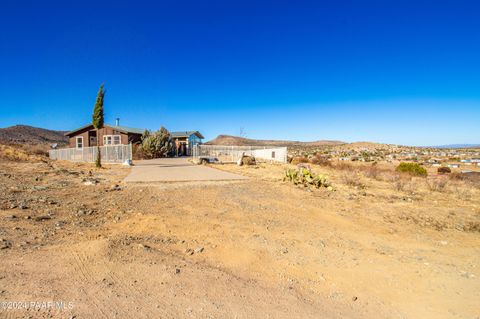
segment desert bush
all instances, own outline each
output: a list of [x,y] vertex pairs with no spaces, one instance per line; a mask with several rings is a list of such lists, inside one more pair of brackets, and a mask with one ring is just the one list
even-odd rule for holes
[[464,185],[468,185],[471,187],[480,188],[480,172],[462,173],[455,172],[450,174],[449,175],[449,179],[455,181],[462,181],[466,184]]
[[340,161],[334,165],[334,168],[340,170],[353,170],[354,168],[355,167],[351,164],[343,161]]
[[310,163],[316,165],[328,167],[331,167],[332,165],[331,161],[330,161],[323,157],[321,157],[321,154],[317,153],[315,156],[310,159]]
[[300,163],[308,163],[309,161],[309,159],[303,156],[296,156],[292,158],[291,163],[291,164],[296,165]]
[[465,179],[462,173],[456,172],[449,174],[449,178],[452,180],[463,180]]
[[48,156],[48,150],[51,148],[47,145],[38,145],[25,144],[21,145],[21,147],[27,154],[31,155]]
[[423,167],[416,163],[401,162],[398,166],[397,165],[396,171],[409,174],[413,176],[427,176],[427,170]]
[[369,166],[364,169],[364,175],[369,178],[378,179],[379,179],[380,172],[376,164],[376,162],[373,163],[376,165],[373,165]]
[[430,191],[434,191],[441,192],[445,191],[446,185],[447,187],[447,181],[449,181],[445,178],[435,178],[433,179],[427,179],[426,182],[427,186]]
[[134,161],[135,160],[142,160],[147,158],[144,153],[141,144],[134,144],[132,148],[132,153]]
[[456,196],[462,200],[468,201],[472,200],[473,197],[474,199],[474,189],[462,182],[455,182],[452,188],[453,191]]
[[442,167],[439,167],[437,170],[438,173],[440,174],[444,174],[451,173],[451,169],[449,167],[445,167],[446,166]]
[[256,162],[255,157],[246,155],[243,155],[241,161],[241,165],[256,165]]
[[170,134],[167,129],[161,126],[161,129],[153,134],[146,130],[144,134],[143,133],[141,146],[144,157],[149,158],[153,158],[166,157],[172,154],[174,149],[173,142]]
[[359,175],[356,171],[354,172],[350,172],[342,174],[341,177],[342,182],[347,185],[364,189],[366,188],[366,186],[361,180]]
[[392,184],[394,189],[397,191],[402,191],[406,190],[407,187],[411,181],[411,178],[408,178],[399,174],[393,174],[390,176],[390,180]]
[[39,160],[45,156],[40,156],[30,151],[25,150],[25,148],[20,145],[4,145],[0,144],[0,159],[10,161],[18,162],[22,162],[34,160]]
[[296,169],[287,169],[285,172],[284,180],[292,183],[296,185],[313,186],[317,188],[325,187],[329,190],[333,190],[331,184],[326,175],[318,174],[313,173],[311,170],[305,167],[299,167]]

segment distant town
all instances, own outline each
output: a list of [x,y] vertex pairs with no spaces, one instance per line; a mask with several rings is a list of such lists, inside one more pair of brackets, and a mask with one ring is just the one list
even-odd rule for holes
[[429,148],[400,146],[386,144],[368,143],[352,143],[340,145],[316,147],[291,147],[289,153],[291,157],[299,156],[308,157],[316,156],[328,160],[332,160],[358,162],[380,162],[392,163],[404,161],[405,162],[414,162],[427,167],[439,167],[444,166],[455,169],[460,169],[464,172],[480,168],[480,148],[450,149]]

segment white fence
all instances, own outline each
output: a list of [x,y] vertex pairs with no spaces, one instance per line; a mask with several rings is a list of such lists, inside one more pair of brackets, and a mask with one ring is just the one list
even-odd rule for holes
[[[49,157],[52,159],[61,160],[65,160],[77,162],[95,162],[97,154],[97,147],[85,147],[81,148],[69,148],[61,149],[49,150]],[[132,143],[127,145],[114,145],[102,146],[100,147],[101,157],[101,161],[105,163],[122,163],[128,160],[132,160]]]
[[287,163],[287,147],[269,147],[247,146],[234,146],[212,145],[195,145],[193,148],[193,158],[197,160],[202,157],[209,158],[216,158],[219,162],[228,163],[236,162],[243,154],[255,157],[256,159],[274,162]]

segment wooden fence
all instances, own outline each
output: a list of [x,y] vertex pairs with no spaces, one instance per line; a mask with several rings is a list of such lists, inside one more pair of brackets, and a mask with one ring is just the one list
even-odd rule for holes
[[[82,148],[69,148],[61,149],[49,150],[49,156],[51,159],[72,161],[77,162],[95,162],[97,154],[97,147],[84,147]],[[102,146],[100,147],[101,157],[101,161],[105,163],[123,163],[128,160],[132,160],[132,143],[127,145],[114,145]]]

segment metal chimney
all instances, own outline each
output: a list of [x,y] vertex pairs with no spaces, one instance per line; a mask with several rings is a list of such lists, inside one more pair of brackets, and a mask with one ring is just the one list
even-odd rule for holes
[[116,118],[116,126],[119,126],[120,118]]

